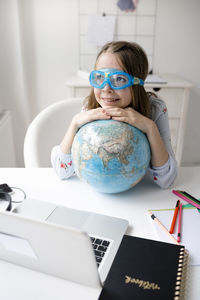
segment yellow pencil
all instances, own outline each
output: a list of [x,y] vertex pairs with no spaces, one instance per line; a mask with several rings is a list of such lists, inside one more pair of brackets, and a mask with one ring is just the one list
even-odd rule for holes
[[149,213],[153,221],[154,221],[159,225],[162,230],[163,228],[163,231],[165,231],[169,237],[173,240],[174,243],[179,244],[176,239],[175,239],[173,235],[171,235],[167,229],[158,219],[159,218],[156,218],[154,214],[150,211],[149,212]]

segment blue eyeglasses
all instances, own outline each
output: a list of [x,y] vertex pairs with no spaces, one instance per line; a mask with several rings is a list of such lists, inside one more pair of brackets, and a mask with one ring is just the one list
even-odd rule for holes
[[103,89],[107,83],[108,84],[109,84],[111,88],[117,90],[124,89],[132,85],[144,85],[144,81],[141,79],[133,76],[129,74],[122,71],[115,70],[111,69],[105,69],[101,70],[95,70],[90,73],[89,79],[90,83],[93,87]]

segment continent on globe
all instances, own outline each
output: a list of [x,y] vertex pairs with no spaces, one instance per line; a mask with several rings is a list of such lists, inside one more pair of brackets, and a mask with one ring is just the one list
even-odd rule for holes
[[79,178],[95,188],[98,191],[106,193],[118,193],[129,189],[133,187],[142,179],[145,174],[149,164],[151,156],[149,143],[145,134],[136,128],[126,123],[112,120],[98,120],[86,124],[79,129],[74,139],[72,147],[72,154],[74,170]]

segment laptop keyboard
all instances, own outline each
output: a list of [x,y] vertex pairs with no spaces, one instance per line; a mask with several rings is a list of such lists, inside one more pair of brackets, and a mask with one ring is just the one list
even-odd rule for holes
[[110,241],[98,238],[92,237],[90,237],[91,239],[94,252],[96,259],[97,264],[98,268],[100,264],[101,263],[108,248],[110,243]]

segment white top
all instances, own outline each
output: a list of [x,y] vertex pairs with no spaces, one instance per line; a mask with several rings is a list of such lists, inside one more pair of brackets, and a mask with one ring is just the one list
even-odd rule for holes
[[[150,96],[151,113],[151,117],[158,127],[159,131],[164,143],[169,155],[169,159],[163,166],[159,167],[152,167],[150,165],[148,169],[152,179],[158,185],[162,188],[167,188],[172,185],[177,175],[177,171],[178,169],[174,153],[172,149],[171,143],[171,139],[169,125],[168,115],[166,105],[164,101],[157,98]],[[73,162],[71,154],[64,154],[61,149],[59,144],[52,149],[51,158],[52,165],[56,173],[60,179],[64,180],[68,178],[74,174]]]

